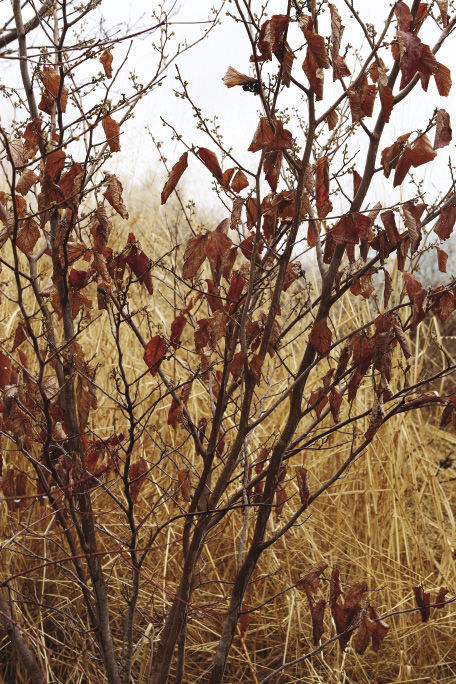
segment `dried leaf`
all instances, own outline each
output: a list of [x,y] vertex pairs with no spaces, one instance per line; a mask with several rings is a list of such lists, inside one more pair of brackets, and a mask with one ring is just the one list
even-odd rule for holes
[[214,176],[223,187],[223,174],[216,155],[215,153],[205,148],[199,148],[197,153],[200,158],[204,164]]
[[129,218],[128,212],[123,202],[122,195],[123,187],[121,183],[114,174],[106,173],[105,176],[105,180],[107,183],[107,187],[104,193],[104,197],[120,216],[126,220]]
[[323,356],[328,356],[331,346],[332,333],[327,324],[327,318],[322,318],[317,320],[313,327],[309,337],[309,341],[317,352]]
[[302,466],[296,466],[295,469],[299,492],[302,506],[306,506],[308,502],[310,496],[310,492],[308,480],[308,471]]
[[452,131],[450,121],[450,117],[448,113],[443,109],[439,109],[437,112],[436,127],[435,138],[433,146],[434,150],[445,147],[451,142],[452,138]]
[[428,622],[430,615],[430,593],[424,591],[422,585],[414,587],[413,588],[416,602],[420,610],[422,622]]
[[15,189],[18,193],[24,196],[28,193],[34,184],[39,180],[33,170],[29,169],[25,169],[18,181],[17,181]]
[[120,150],[120,125],[112,117],[108,115],[102,119],[102,124],[105,134],[107,142],[112,153]]
[[243,86],[247,84],[251,84],[258,83],[257,79],[246,75],[237,71],[237,70],[230,66],[222,80],[225,85],[229,88],[231,88],[238,85]]
[[163,188],[161,195],[161,205],[165,204],[170,195],[176,187],[181,177],[186,169],[188,165],[188,152],[184,152],[174,166],[172,167],[170,175]]
[[318,159],[316,163],[316,202],[318,213],[320,218],[325,218],[332,209],[332,204],[329,198],[329,166],[328,157],[325,156]]
[[45,66],[40,74],[44,89],[42,92],[42,98],[38,108],[48,114],[52,114],[53,105],[59,97],[59,102],[62,113],[65,113],[68,99],[68,89],[63,84],[61,88],[60,74],[56,69]]
[[165,354],[167,350],[167,344],[165,339],[159,335],[156,335],[146,344],[144,354],[144,360],[149,368],[152,376],[156,374]]
[[247,188],[249,184],[245,174],[242,170],[238,169],[231,183],[231,187],[234,192],[238,193],[242,191],[243,189]]
[[446,273],[446,267],[448,258],[448,254],[443,250],[438,247],[436,247],[438,259],[438,267],[440,272],[445,273]]
[[99,60],[103,67],[107,78],[112,79],[112,65],[113,57],[111,51],[108,49],[104,50],[99,59]]

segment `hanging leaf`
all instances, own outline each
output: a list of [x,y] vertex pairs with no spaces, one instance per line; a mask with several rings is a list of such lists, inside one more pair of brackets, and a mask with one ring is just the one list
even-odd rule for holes
[[450,121],[450,117],[448,113],[443,109],[439,109],[437,112],[436,127],[435,138],[433,146],[434,150],[445,147],[451,142],[452,138],[452,131]]
[[324,632],[324,616],[326,604],[325,599],[320,596],[319,587],[320,585],[319,578],[327,567],[327,563],[321,562],[306,572],[299,575],[299,579],[296,586],[300,589],[304,589],[308,601],[312,619],[313,637],[314,646],[318,644]]
[[237,70],[230,66],[222,79],[223,83],[229,88],[236,86],[242,86],[250,84],[256,84],[258,83],[257,79],[246,75],[237,71]]
[[161,195],[161,205],[165,204],[167,200],[176,187],[181,177],[186,169],[188,165],[188,152],[184,152],[174,166],[172,167],[170,175],[163,188]]
[[430,615],[430,593],[424,591],[422,585],[414,587],[413,588],[416,603],[420,610],[422,622],[428,622]]
[[123,187],[121,183],[114,174],[106,173],[105,176],[105,180],[107,183],[107,187],[104,196],[109,203],[117,212],[120,216],[126,220],[129,218],[128,212],[123,202],[122,195]]
[[446,273],[446,267],[448,258],[448,254],[443,250],[438,247],[436,247],[437,254],[438,260],[438,267],[440,272],[445,273]]
[[325,218],[332,209],[332,204],[329,198],[329,166],[328,157],[325,156],[318,159],[316,163],[316,202],[318,213],[320,218]]
[[326,356],[330,353],[332,333],[327,324],[327,318],[320,318],[314,325],[310,334],[309,339],[310,342],[316,351],[323,356]]
[[99,59],[99,60],[103,67],[107,78],[112,79],[112,67],[113,57],[111,51],[108,49],[104,50]]
[[246,176],[242,170],[238,169],[231,183],[231,187],[234,192],[238,193],[242,191],[243,189],[247,188],[249,184],[247,180]]
[[217,158],[215,154],[211,151],[205,148],[199,148],[197,153],[200,158],[204,164],[214,176],[223,187],[223,174]]
[[112,117],[108,115],[102,119],[102,124],[105,134],[107,142],[111,152],[116,152],[120,150],[120,140],[119,136],[120,130],[120,126]]
[[44,89],[42,92],[42,97],[38,107],[41,110],[48,114],[52,113],[53,106],[59,97],[59,103],[62,113],[65,113],[68,99],[68,89],[63,84],[61,88],[61,84],[60,73],[56,69],[45,66],[40,74]]
[[159,335],[156,335],[146,344],[144,354],[144,360],[149,368],[152,376],[156,374],[165,354],[167,350],[167,344],[165,339]]
[[140,490],[144,483],[146,475],[149,469],[146,461],[141,458],[130,466],[128,473],[129,477],[130,492],[130,496],[133,503],[136,503],[139,495]]
[[45,165],[46,171],[51,181],[54,181],[59,173],[61,172],[64,166],[66,157],[65,153],[62,149],[58,149],[51,152],[46,156],[46,160]]
[[28,193],[35,183],[39,180],[33,170],[29,169],[25,169],[18,181],[17,181],[15,189],[18,193],[24,196]]

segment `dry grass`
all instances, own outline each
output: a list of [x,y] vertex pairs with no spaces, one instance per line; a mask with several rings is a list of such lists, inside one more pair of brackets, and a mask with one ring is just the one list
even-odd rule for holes
[[[247,595],[247,608],[253,608],[294,583],[298,574],[321,560],[339,568],[344,582],[366,581],[373,595],[372,601],[382,613],[414,606],[412,587],[422,582],[428,591],[443,585],[456,594],[455,544],[456,470],[453,454],[456,441],[455,432],[438,430],[436,417],[424,412],[400,414],[381,429],[368,449],[342,479],[312,505],[310,515],[263,555]],[[456,682],[455,613],[454,604],[441,611],[433,611],[429,624],[422,624],[416,612],[390,618],[391,628],[379,654],[356,655],[350,648],[342,655],[336,643],[316,657],[288,669],[276,682]],[[105,680],[89,633],[68,622],[65,614],[83,615],[80,593],[66,562],[59,567],[47,566],[10,582],[13,592],[31,600],[23,603],[16,617],[38,645],[38,652],[43,658],[46,647],[58,652],[49,661],[48,681],[70,683]],[[226,682],[258,682],[280,664],[312,650],[310,617],[305,595],[294,587],[252,614],[245,638],[235,637],[226,677]],[[186,683],[206,682],[226,607],[225,596],[236,570],[236,556],[243,519],[241,511],[234,511],[214,534],[201,558],[189,623]],[[146,682],[151,650],[181,572],[181,545],[182,521],[159,534],[143,570],[143,585],[139,601],[134,666],[135,682]],[[40,556],[56,558],[64,555],[53,542],[62,538],[46,507],[33,501],[24,511],[10,514],[4,502],[0,504],[2,547],[0,560],[2,579],[37,564],[10,539],[24,524],[31,526],[24,542]],[[166,426],[167,402],[151,415],[150,436],[142,436],[136,454],[155,462],[160,443],[179,446],[177,460],[200,466],[182,427],[176,433]],[[303,463],[310,473],[311,490],[326,480],[349,453],[352,432],[328,438],[323,449],[309,450],[294,459],[293,465]],[[105,317],[89,325],[81,340],[84,349],[103,358],[97,377],[100,386],[110,387],[117,360],[110,330]],[[114,634],[121,635],[124,590],[132,578],[126,559],[117,552],[102,557],[111,599]],[[167,461],[163,472],[141,490],[140,505],[144,513],[155,507],[143,530],[147,531],[178,512],[174,503],[160,503],[161,486],[169,487],[170,478],[176,475]],[[103,530],[122,536],[126,531],[106,495],[100,494],[95,502],[100,530],[100,546],[113,550],[114,543]],[[123,429],[125,420],[109,399],[99,394],[99,409],[91,415],[92,428],[101,438]],[[420,351],[411,368],[412,380],[421,376],[433,361],[428,352],[440,333],[433,322],[420,324],[415,341]],[[346,298],[333,319],[336,328],[346,330],[367,319],[367,304],[360,298]],[[13,682],[27,681],[4,636],[0,653],[4,681]],[[153,321],[169,328],[170,318],[159,293],[152,302],[143,292],[137,304],[145,308],[138,318],[153,314]],[[285,418],[286,402],[254,435],[251,448],[258,448],[275,434]],[[147,213],[142,215],[133,228],[149,250],[159,234],[156,221],[152,241]],[[129,341],[128,367],[132,375],[144,372],[141,346]],[[1,312],[5,339],[14,331],[15,309],[3,298]],[[188,407],[197,420],[208,410],[203,396],[194,391]],[[287,363],[296,368],[301,346],[299,340],[287,347]],[[290,480],[285,514],[297,506],[296,485]],[[80,653],[80,664],[92,680],[65,662],[65,656],[73,657],[75,650]],[[368,408],[369,392],[359,390],[355,410]],[[9,452],[3,443],[4,465],[14,463],[19,457]],[[397,357],[392,385],[400,383],[403,374]],[[149,390],[153,379],[144,378],[142,392]],[[279,524],[271,517],[270,529]],[[43,604],[41,611],[33,604],[37,601]]]

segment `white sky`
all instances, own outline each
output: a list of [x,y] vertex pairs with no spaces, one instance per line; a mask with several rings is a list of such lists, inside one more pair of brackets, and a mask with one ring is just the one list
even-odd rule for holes
[[[195,103],[210,120],[217,116],[227,145],[231,145],[241,161],[254,170],[258,156],[246,151],[257,125],[259,98],[238,88],[227,89],[221,80],[229,65],[249,74],[250,45],[242,25],[234,23],[223,11],[221,24],[215,28],[209,37],[184,55],[177,62]],[[157,163],[157,155],[146,131],[147,126],[164,142],[164,150],[171,164],[183,153],[183,145],[170,140],[172,133],[159,122],[161,116],[174,126],[188,143],[216,150],[214,144],[196,129],[190,105],[174,96],[173,90],[176,86],[174,65],[172,65],[162,85],[139,104],[135,117],[123,126],[122,151],[118,153],[115,166],[124,184],[147,181],[154,193],[159,193],[165,174]],[[435,107],[443,107],[455,118],[456,84],[449,98],[440,98],[432,81],[426,95],[418,85],[411,100],[395,107],[391,123],[386,129],[381,149],[392,143],[398,135],[425,126]],[[98,12],[107,30],[124,22],[134,29],[153,24],[152,11],[158,3],[148,0],[123,1],[104,0]],[[201,33],[205,25],[191,22],[205,22],[216,0],[179,0],[173,18],[183,24],[174,26],[175,40],[192,40]],[[186,192],[197,204],[216,213],[215,221],[225,214],[216,202],[210,190],[212,178],[207,170],[194,159],[189,159],[189,168],[184,176]],[[119,94],[128,88],[128,72],[134,69],[140,81],[145,82],[156,61],[151,45],[153,34],[134,42],[124,75],[115,89]],[[439,159],[420,171],[432,196],[439,190],[447,189],[449,182],[447,166],[450,152],[454,149],[453,144],[439,151]],[[380,31],[391,4],[386,0],[355,0],[355,4],[364,19],[373,23]],[[358,26],[349,20],[343,0],[334,0],[346,27],[342,44],[342,52],[349,41],[366,53],[366,44]],[[384,181],[382,173],[377,175],[369,201],[391,201],[392,183]],[[317,105],[317,115],[330,104],[340,91],[338,85],[333,86],[331,73],[328,69],[325,74],[325,103]],[[3,83],[17,82],[18,62],[3,63],[0,78]],[[433,45],[439,32],[434,22],[428,18],[420,34],[422,40]],[[305,118],[305,105],[296,95],[296,88],[284,92],[283,103],[298,108]],[[439,53],[438,59],[451,68],[454,62],[451,37],[447,45]],[[364,163],[361,155],[365,150],[365,136],[362,132],[353,142],[353,151],[359,150],[360,161],[355,165],[360,173]],[[270,14],[285,12],[286,0],[270,0],[268,8]],[[125,42],[113,48],[114,65],[119,64],[128,46]],[[292,48],[302,42],[302,36],[295,24],[289,34]],[[299,59],[294,61],[293,72],[299,80],[308,85]],[[10,2],[0,0],[0,25],[10,12]],[[329,34],[329,11],[318,29],[324,36]],[[302,136],[294,123],[288,126],[302,144]],[[363,119],[370,129],[375,119],[375,113],[373,119]],[[235,3],[227,3],[227,10],[235,12]],[[100,66],[96,62],[93,67],[96,74]],[[169,8],[173,0],[165,0]],[[254,0],[252,4],[257,7],[260,3]],[[224,169],[233,164],[223,163]]]

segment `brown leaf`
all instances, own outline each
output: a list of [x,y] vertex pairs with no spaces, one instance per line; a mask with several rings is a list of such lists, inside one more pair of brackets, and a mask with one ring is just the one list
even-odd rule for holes
[[306,75],[310,85],[315,94],[315,99],[320,102],[323,98],[324,76],[324,68],[318,67],[314,56],[309,47],[307,49],[306,56],[302,65],[303,70]]
[[123,187],[121,183],[114,174],[106,173],[105,176],[105,180],[107,183],[107,187],[104,193],[104,196],[109,203],[117,212],[120,216],[126,220],[129,218],[128,212],[123,202],[122,195]]
[[410,27],[413,21],[413,17],[408,6],[402,1],[396,2],[395,11],[396,17],[398,21],[398,25],[400,30],[406,32],[410,30]]
[[324,632],[324,615],[326,602],[323,598],[319,596],[319,577],[328,566],[325,562],[321,562],[305,573],[301,573],[297,585],[298,588],[303,588],[306,594],[308,600],[311,613],[313,632],[313,638],[314,646],[318,644]]
[[449,21],[448,8],[448,0],[437,0],[437,4],[439,8],[441,21],[444,28],[448,26]]
[[186,150],[181,156],[174,166],[172,167],[170,175],[163,188],[161,195],[161,205],[165,204],[170,195],[176,187],[181,177],[186,169],[188,165],[188,153]]
[[46,171],[51,181],[55,181],[56,177],[62,170],[64,166],[66,157],[65,153],[62,149],[58,149],[49,153],[46,157],[46,161],[45,165]]
[[237,71],[237,70],[230,66],[222,80],[225,85],[229,88],[240,85],[241,86],[248,84],[258,83],[257,79],[246,75]]
[[365,440],[371,440],[375,434],[382,425],[385,418],[385,411],[383,401],[383,395],[378,396],[377,394],[374,394],[374,402],[372,407],[370,421],[368,429],[365,434]]
[[260,61],[267,61],[272,59],[272,54],[282,49],[286,30],[288,26],[289,19],[288,15],[282,14],[278,15],[273,15],[270,20],[265,21],[261,27],[257,45],[260,53]]
[[99,59],[99,60],[103,67],[107,78],[112,79],[112,64],[113,58],[110,49],[104,50]]
[[130,492],[130,496],[133,503],[136,503],[140,490],[145,481],[145,477],[149,469],[147,463],[144,459],[140,459],[134,463],[130,466],[128,474],[129,476]]
[[181,313],[174,319],[171,325],[170,341],[173,347],[177,348],[184,328],[187,322],[187,319],[185,315]]
[[59,96],[60,109],[65,114],[68,98],[68,90],[65,85],[60,88],[61,82],[59,73],[56,69],[49,67],[44,67],[40,75],[44,88],[42,92],[42,98],[38,108],[48,114],[52,113],[53,106]]
[[167,344],[165,339],[159,335],[156,335],[146,344],[144,354],[144,360],[149,368],[152,376],[156,374],[167,349]]
[[255,152],[265,149],[266,151],[287,149],[292,148],[293,144],[291,132],[284,128],[282,121],[278,119],[274,119],[270,122],[267,118],[261,117],[248,151]]
[[438,609],[442,609],[445,605],[445,596],[449,593],[450,593],[449,589],[448,589],[444,587],[440,587],[437,595],[435,601],[437,610]]
[[332,333],[327,324],[327,318],[320,318],[314,325],[309,337],[309,341],[317,352],[323,356],[326,356],[330,353]]
[[241,351],[234,354],[233,358],[228,367],[229,370],[235,379],[239,378],[243,370],[245,361],[245,354]]
[[223,174],[216,155],[215,153],[205,148],[199,148],[197,153],[200,158],[204,164],[214,176],[221,185],[223,185]]
[[371,222],[368,216],[354,211],[353,213],[344,215],[336,224],[332,230],[331,236],[335,244],[357,244],[361,241],[367,240],[368,242],[372,240],[373,236],[371,228]]
[[40,236],[40,231],[38,225],[34,219],[30,218],[20,222],[18,231],[16,237],[16,247],[29,257],[32,253],[34,248]]
[[200,234],[189,239],[184,255],[183,278],[188,279],[195,277],[199,269],[207,256],[207,235],[202,235]]
[[441,240],[445,240],[449,238],[452,232],[454,225],[456,221],[456,201],[448,207],[440,210],[440,215],[433,229],[438,236]]
[[119,136],[120,130],[120,125],[112,117],[108,115],[102,119],[102,124],[109,147],[112,152],[116,152],[120,150],[120,140]]
[[263,363],[263,359],[258,355],[254,354],[251,359],[249,363],[249,367],[253,374],[255,379],[256,384],[259,384],[261,380],[261,371]]
[[328,157],[325,156],[318,159],[316,163],[316,202],[318,213],[320,218],[325,218],[332,209],[332,204],[329,198],[329,166]]
[[334,422],[337,423],[339,420],[339,414],[342,401],[342,397],[336,388],[333,388],[330,393],[329,398],[330,407]]
[[445,147],[451,142],[452,138],[452,131],[450,121],[450,117],[448,113],[443,109],[439,109],[437,112],[436,127],[435,138],[433,148],[434,146],[434,150]]
[[265,153],[263,168],[265,174],[265,178],[273,192],[276,192],[283,158],[283,152],[280,150],[273,150]]
[[445,273],[447,272],[446,269],[447,262],[448,258],[448,254],[443,250],[438,247],[436,247],[438,260],[438,267],[440,272]]
[[330,68],[330,63],[323,36],[318,35],[312,31],[304,30],[304,34],[311,52],[318,68]]
[[189,469],[182,469],[178,471],[178,482],[179,490],[181,494],[184,501],[189,502],[191,501],[191,475]]
[[400,59],[400,67],[402,74],[400,88],[403,89],[411,81],[413,77],[418,71],[421,64],[421,59],[423,51],[423,45],[417,36],[409,32],[398,30],[397,35],[399,45]]
[[41,134],[42,121],[38,117],[33,119],[27,125],[24,132],[24,138],[25,142],[24,149],[24,153],[27,158],[30,159],[34,157],[39,148],[39,142]]
[[238,193],[242,191],[243,189],[247,188],[249,184],[245,174],[242,170],[238,169],[231,183],[231,187],[234,192]]
[[310,496],[310,492],[308,480],[308,471],[302,466],[296,466],[295,469],[301,503],[304,506],[306,506]]
[[15,191],[24,196],[28,193],[34,184],[39,180],[33,170],[29,169],[25,169],[18,181],[17,180]]
[[430,615],[430,593],[424,591],[422,585],[414,587],[413,588],[416,602],[420,610],[422,622],[428,622]]
[[448,96],[452,85],[452,82],[450,69],[439,62],[437,65],[437,69],[433,75],[434,75],[435,80],[438,91],[441,96]]

